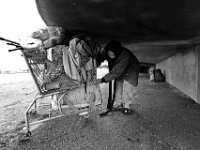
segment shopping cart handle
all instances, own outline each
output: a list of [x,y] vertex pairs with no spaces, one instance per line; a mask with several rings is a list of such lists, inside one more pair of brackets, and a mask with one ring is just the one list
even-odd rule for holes
[[5,42],[5,39],[1,37],[0,36],[0,40],[4,40]]
[[18,50],[22,50],[22,48],[17,48],[8,50],[10,52],[17,51]]
[[14,41],[9,40],[2,37],[0,37],[0,41],[1,40],[12,43],[13,44],[20,46],[20,44]]
[[10,45],[15,46],[19,48],[20,48],[22,47],[18,44],[12,43],[7,43],[7,45]]

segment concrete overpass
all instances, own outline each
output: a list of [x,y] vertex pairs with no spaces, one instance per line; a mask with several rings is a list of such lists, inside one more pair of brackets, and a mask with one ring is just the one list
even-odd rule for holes
[[196,0],[156,0],[152,1],[146,0],[35,0],[40,14],[45,23],[50,26],[53,25],[65,27],[68,32],[68,36],[70,37],[78,33],[88,33],[103,44],[107,43],[111,39],[117,39],[121,41],[123,45],[131,49],[136,55],[142,63],[153,63],[164,72],[167,82],[168,82],[179,89],[200,104],[200,52],[199,48],[200,32],[200,1]]

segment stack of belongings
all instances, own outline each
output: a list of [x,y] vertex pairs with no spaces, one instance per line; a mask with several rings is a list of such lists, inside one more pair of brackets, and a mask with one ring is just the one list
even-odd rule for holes
[[[87,55],[86,49],[88,50],[92,48],[86,41],[75,38],[69,41],[69,45],[65,45],[63,41],[66,38],[65,31],[62,27],[50,26],[45,29],[42,29],[33,33],[32,38],[41,40],[40,50],[45,52],[46,56],[45,63],[45,70],[42,75],[44,80],[42,83],[42,87],[47,91],[56,90],[67,90],[65,89],[71,90],[66,96],[63,100],[63,104],[67,104],[69,101],[75,105],[80,105],[77,107],[83,107],[92,103],[95,105],[101,104],[102,100],[101,97],[100,88],[98,84],[93,84],[96,79],[96,61]],[[58,100],[59,95],[57,95]]]
[[102,98],[101,100],[101,95],[99,85],[97,84],[92,84],[95,82],[96,76],[96,61],[88,56],[88,55],[85,49],[91,49],[91,47],[83,40],[77,39],[79,38],[75,38],[69,41],[69,47],[65,49],[63,49],[63,60],[64,68],[66,75],[70,77],[72,79],[83,83],[80,88],[78,88],[70,92],[66,97],[67,100],[71,100],[75,104],[79,104],[80,107],[84,107],[93,103],[96,105],[101,104]]
[[153,69],[154,77],[154,82],[165,82],[165,78],[163,73],[162,73],[161,69],[155,69],[154,71]]

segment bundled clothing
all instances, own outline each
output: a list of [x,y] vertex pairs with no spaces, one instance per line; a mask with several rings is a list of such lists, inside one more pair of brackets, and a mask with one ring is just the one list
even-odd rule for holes
[[72,47],[67,47],[63,49],[63,62],[65,73],[66,75],[72,79],[79,81],[81,81],[80,66],[80,58],[78,54],[77,56],[76,52],[75,54]]
[[76,44],[77,50],[77,52],[80,54],[81,58],[81,66],[83,66],[91,59],[89,58],[96,59],[98,64],[97,65],[99,66],[103,59],[104,58],[100,58],[102,55],[103,50],[99,44],[93,40],[82,40],[78,41],[77,39],[77,46]]
[[70,46],[64,49],[63,50],[63,61],[65,72],[69,77],[80,82],[82,81],[91,80],[92,77],[90,73],[96,68],[96,61],[94,58],[90,57],[88,52],[92,52],[91,51],[92,48],[84,41],[83,40],[79,41],[79,39],[75,38],[71,40],[70,39],[69,45]]
[[66,30],[62,27],[54,26],[49,26],[44,29],[41,29],[32,33],[32,38],[41,40],[43,45],[46,49],[53,47],[57,45],[62,45],[65,39]]

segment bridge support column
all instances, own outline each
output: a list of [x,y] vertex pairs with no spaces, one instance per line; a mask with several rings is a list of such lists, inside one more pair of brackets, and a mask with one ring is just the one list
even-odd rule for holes
[[197,102],[200,103],[200,45],[198,45],[197,47],[196,45],[196,49],[197,61]]

